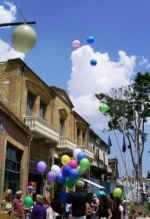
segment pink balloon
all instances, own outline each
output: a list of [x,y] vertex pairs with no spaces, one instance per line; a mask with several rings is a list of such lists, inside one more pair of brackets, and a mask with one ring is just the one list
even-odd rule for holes
[[72,160],[69,162],[69,166],[72,168],[76,168],[78,165],[77,161],[76,160]]
[[72,46],[75,47],[79,47],[80,45],[80,41],[79,40],[75,40],[72,42]]

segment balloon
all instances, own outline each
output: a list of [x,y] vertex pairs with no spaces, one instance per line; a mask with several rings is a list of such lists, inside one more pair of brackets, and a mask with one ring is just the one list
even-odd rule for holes
[[77,161],[73,159],[74,160],[72,160],[69,162],[69,166],[72,168],[76,168],[78,165]]
[[113,196],[116,197],[121,197],[122,195],[122,190],[119,188],[115,188],[113,191]]
[[57,183],[58,182],[62,184],[66,183],[65,182],[65,179],[67,179],[63,177],[62,173],[58,173],[56,176]]
[[93,36],[89,36],[87,39],[87,43],[91,44],[94,43],[95,40]]
[[108,111],[109,108],[108,105],[105,104],[100,107],[100,111],[104,113]]
[[69,165],[65,165],[62,170],[62,174],[64,178],[65,176],[65,178],[68,177],[70,172],[71,168]]
[[37,170],[42,173],[44,173],[46,171],[46,167],[47,167],[45,162],[43,161],[39,161],[37,164]]
[[83,158],[80,162],[80,169],[82,170],[86,170],[90,165],[90,163],[88,159],[87,158]]
[[28,186],[28,190],[30,191],[34,190],[33,187],[34,186]]
[[106,197],[106,193],[104,191],[100,190],[99,190],[97,194],[97,198],[100,198],[101,195],[105,195]]
[[86,158],[86,154],[85,153],[81,151],[79,154],[78,152],[77,159],[79,162],[84,158]]
[[24,199],[24,204],[26,208],[31,208],[33,204],[33,200],[31,196],[26,196]]
[[26,24],[21,24],[23,25],[20,25],[14,29],[12,36],[12,42],[16,50],[20,51],[21,52],[28,52],[35,46],[36,42],[36,33],[32,27]]
[[56,175],[60,172],[60,167],[57,165],[53,165],[51,168],[52,173]]
[[74,168],[75,169],[71,169],[69,173],[69,175],[74,181],[79,175],[79,171],[78,170]]
[[61,192],[59,196],[59,199],[62,204],[66,204],[68,200],[69,195],[67,195],[69,194],[65,192]]
[[69,163],[71,159],[70,158],[68,155],[64,155],[61,157],[61,161],[63,165],[65,165]]
[[75,40],[72,42],[72,46],[75,47],[79,47],[80,45],[80,41],[79,40]]
[[56,179],[56,175],[51,171],[49,171],[48,174],[48,179],[51,183],[52,182]]
[[92,66],[96,66],[97,64],[97,60],[93,59],[90,61],[90,63]]
[[78,153],[82,152],[81,151],[81,149],[77,148],[75,150],[74,148],[73,154],[74,158],[78,159],[77,158]]
[[74,181],[72,178],[68,177],[67,176],[65,183],[68,188],[72,188],[73,187],[75,182]]

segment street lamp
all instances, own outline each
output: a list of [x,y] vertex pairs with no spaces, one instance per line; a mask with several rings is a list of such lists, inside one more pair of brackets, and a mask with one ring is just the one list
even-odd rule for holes
[[9,26],[13,26],[18,25],[13,32],[12,37],[12,42],[14,46],[14,48],[20,52],[26,53],[32,50],[36,43],[36,33],[32,27],[27,24],[34,24],[37,22],[33,21],[26,21],[24,22],[6,23],[0,24],[0,27]]

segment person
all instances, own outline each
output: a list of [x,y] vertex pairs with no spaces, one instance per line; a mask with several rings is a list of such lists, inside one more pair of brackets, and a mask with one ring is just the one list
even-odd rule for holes
[[99,204],[99,201],[95,194],[92,194],[92,201],[91,206],[94,207],[94,211],[98,211],[97,210]]
[[44,205],[44,197],[41,195],[37,194],[36,197],[36,205],[34,205],[31,213],[31,219],[46,219],[47,214],[46,211],[46,207]]
[[94,207],[92,207],[92,203],[93,199],[92,201],[92,196],[88,195],[86,206],[86,219],[91,219],[92,217],[92,215],[96,215],[96,211],[94,211]]
[[122,205],[121,204],[121,198],[120,197],[116,197],[114,198],[115,212],[115,218],[118,219],[123,219],[124,215],[124,209]]
[[112,218],[112,214],[108,201],[107,197],[105,195],[101,195],[99,198],[99,206],[97,211],[98,215],[98,218],[100,219],[105,217],[106,218],[110,219]]
[[22,195],[22,191],[17,191],[16,193],[16,197],[12,202],[12,208],[13,206],[12,211],[14,215],[15,215],[17,219],[21,219],[25,217],[24,210],[23,201],[21,199]]
[[60,201],[59,199],[59,195],[55,195],[54,199],[52,199],[51,204],[51,206],[54,212],[58,213],[57,219],[60,219],[62,217],[58,215],[62,215],[63,213],[63,206]]
[[1,201],[1,213],[6,213],[11,214],[12,208],[11,197],[12,199],[12,190],[10,189],[9,189],[5,190],[5,191]]
[[61,216],[59,214],[52,209],[51,205],[51,201],[48,201],[47,199],[47,205],[46,203],[47,210],[46,208],[47,214],[47,215],[46,219],[54,219],[59,216]]
[[66,203],[65,206],[65,217],[68,218],[68,216],[71,212],[71,204]]
[[86,215],[85,214],[86,210],[86,206],[88,195],[87,193],[83,191],[84,183],[81,181],[77,181],[76,186],[75,184],[76,191],[74,192],[70,192],[69,195],[67,203],[70,204],[72,204],[72,218],[75,219],[86,219]]

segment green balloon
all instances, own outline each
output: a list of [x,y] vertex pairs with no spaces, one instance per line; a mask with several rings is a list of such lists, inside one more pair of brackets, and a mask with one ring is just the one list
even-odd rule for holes
[[122,190],[119,188],[115,188],[113,191],[113,196],[116,197],[121,197],[122,195]]
[[75,182],[71,177],[67,177],[65,181],[65,185],[69,188],[72,188],[74,186]]
[[90,165],[90,163],[88,159],[87,158],[83,158],[80,162],[80,169],[83,171],[87,169]]
[[105,104],[100,107],[100,111],[104,113],[108,111],[109,108],[108,105]]
[[31,196],[26,196],[24,199],[24,204],[26,207],[27,208],[31,208],[33,204],[33,200]]

